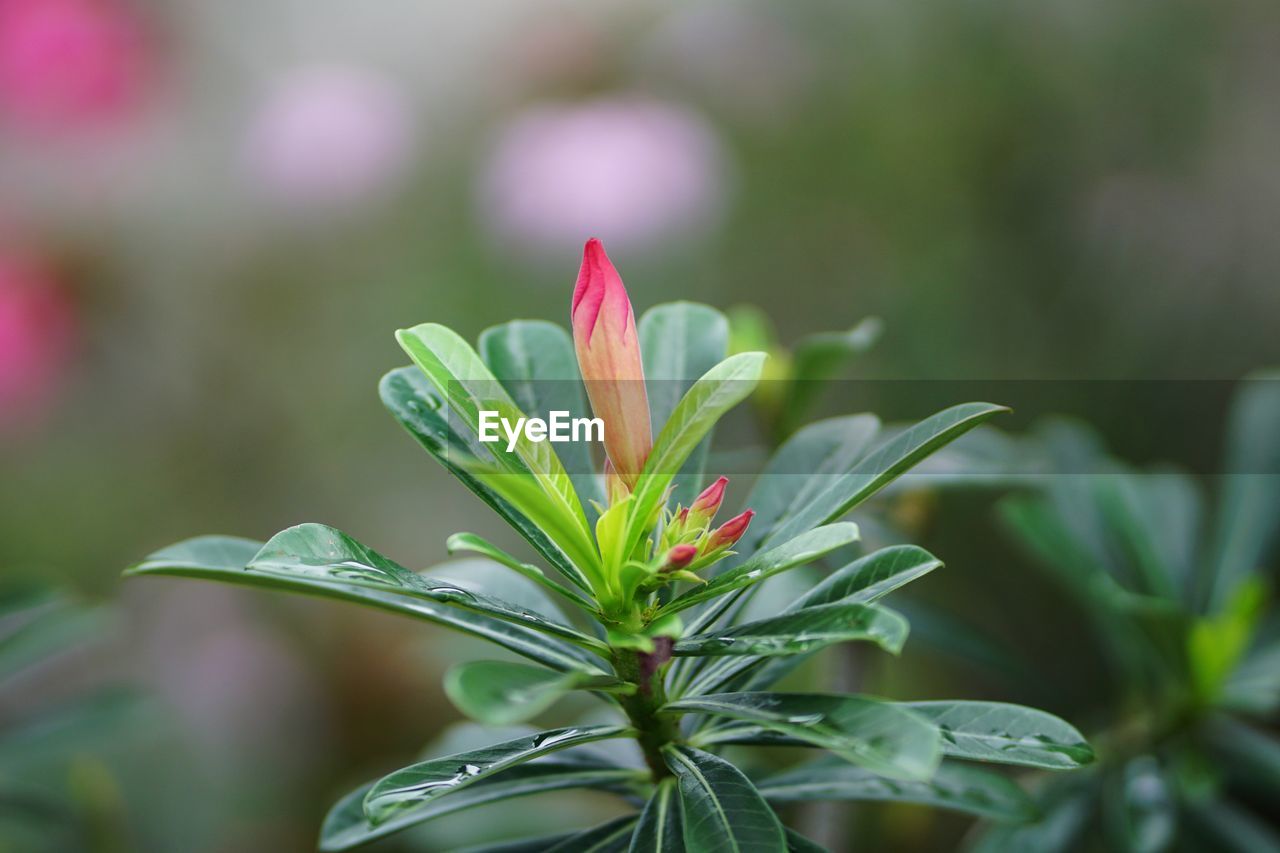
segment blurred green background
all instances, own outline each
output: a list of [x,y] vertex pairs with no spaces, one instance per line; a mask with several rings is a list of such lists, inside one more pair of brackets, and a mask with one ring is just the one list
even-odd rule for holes
[[[308,850],[327,805],[353,784],[407,760],[458,718],[438,687],[442,670],[468,650],[445,632],[333,605],[175,581],[121,582],[119,570],[156,547],[205,531],[263,538],[301,520],[332,523],[413,567],[444,560],[444,537],[461,528],[492,535],[500,526],[406,438],[376,400],[377,377],[403,362],[391,331],[430,319],[469,335],[516,316],[565,320],[582,240],[603,237],[639,309],[675,298],[761,305],[785,340],[880,315],[886,332],[855,375],[875,379],[1231,379],[1279,360],[1280,176],[1280,6],[1266,1],[859,3],[413,3],[0,0],[0,575],[65,585],[89,602],[118,602],[97,654],[67,662],[75,677],[129,683],[150,698],[142,731],[107,739],[108,773],[79,769],[78,793],[105,815],[101,849]],[[920,535],[948,564],[945,598],[965,619],[992,617],[962,592],[1020,572],[982,505],[949,497]],[[884,688],[904,697],[982,695],[981,675],[908,652]],[[1054,594],[1020,577],[1001,634],[1031,646],[1053,646]],[[72,674],[5,687],[0,723],[42,691],[64,690]],[[580,799],[506,814],[524,828],[593,806]],[[936,814],[908,810],[898,840],[927,839]],[[459,843],[447,826],[394,847],[447,850]]]

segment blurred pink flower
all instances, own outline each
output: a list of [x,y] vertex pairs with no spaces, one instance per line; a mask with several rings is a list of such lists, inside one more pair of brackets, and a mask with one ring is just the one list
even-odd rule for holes
[[36,129],[70,130],[106,123],[129,114],[141,99],[153,63],[150,49],[138,11],[120,0],[0,0],[0,106],[19,124]]
[[73,304],[53,279],[35,263],[19,255],[0,250],[0,427],[10,426],[37,416],[51,400],[64,374],[70,358],[75,326]]
[[707,228],[719,218],[726,192],[725,153],[712,127],[700,115],[678,105],[637,97],[616,97],[579,103],[539,105],[516,116],[503,128],[480,180],[480,206],[489,225],[500,237],[525,249],[559,251],[576,246],[593,234],[624,250],[651,246]]
[[385,190],[405,171],[412,149],[412,123],[408,101],[391,80],[365,69],[331,67],[295,69],[277,81],[254,117],[247,140],[246,164],[252,178],[279,201],[301,207],[312,205],[339,206],[356,203]]

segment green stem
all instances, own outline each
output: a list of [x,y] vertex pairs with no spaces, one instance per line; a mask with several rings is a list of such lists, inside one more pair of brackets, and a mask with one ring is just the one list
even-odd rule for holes
[[663,677],[670,660],[670,641],[659,637],[655,652],[644,652],[628,649],[615,649],[613,656],[613,663],[618,677],[637,686],[634,693],[619,697],[620,703],[634,729],[646,763],[655,782],[672,775],[662,755],[662,747],[679,739],[678,716],[658,711],[667,702]]

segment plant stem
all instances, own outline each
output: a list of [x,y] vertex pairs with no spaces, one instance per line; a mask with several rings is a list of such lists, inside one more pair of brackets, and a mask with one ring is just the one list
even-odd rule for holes
[[630,649],[614,650],[613,661],[616,673],[621,679],[636,685],[636,690],[632,695],[620,697],[620,703],[630,722],[637,732],[637,739],[648,767],[655,782],[672,775],[660,751],[664,746],[677,740],[679,735],[676,715],[658,711],[666,702],[665,686],[663,680],[665,669],[671,658],[672,641],[668,638],[656,638],[654,652],[643,652]]

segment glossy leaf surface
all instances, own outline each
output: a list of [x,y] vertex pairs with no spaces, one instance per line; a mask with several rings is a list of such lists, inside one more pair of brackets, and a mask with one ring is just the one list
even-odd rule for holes
[[898,588],[917,579],[942,566],[942,562],[925,550],[911,545],[897,545],[881,549],[858,559],[831,573],[788,607],[788,611],[840,602],[859,603],[871,603]]
[[474,612],[389,590],[370,587],[305,573],[294,574],[247,570],[240,560],[253,547],[250,562],[261,546],[248,540],[214,536],[194,538],[157,552],[127,571],[134,575],[152,574],[201,578],[229,583],[278,589],[353,602],[444,625],[482,638],[555,669],[579,669],[600,673],[596,660],[590,653],[529,628]]
[[880,429],[880,420],[869,413],[822,420],[803,427],[784,443],[771,458],[755,482],[745,504],[758,512],[753,525],[739,545],[740,553],[751,555],[782,522],[799,512],[813,501],[840,476],[851,470],[868,450]]
[[778,803],[812,800],[890,801],[922,804],[959,811],[998,821],[1020,822],[1034,819],[1038,813],[1034,803],[1018,786],[1004,776],[961,763],[943,762],[930,780],[910,781],[888,779],[863,768],[833,758],[822,758],[758,782],[758,789],[769,801]]
[[657,786],[645,806],[635,830],[629,849],[631,853],[669,853],[683,849],[683,837],[678,790],[675,782],[667,780]]
[[558,757],[548,757],[511,768],[444,797],[399,813],[393,818],[375,826],[364,817],[363,802],[372,787],[371,783],[352,791],[336,803],[326,817],[321,830],[320,847],[322,851],[346,850],[421,823],[479,805],[556,790],[579,788],[623,792],[643,781],[643,775],[635,770]]
[[374,783],[364,799],[364,814],[374,826],[381,825],[403,811],[421,806],[465,788],[510,768],[563,749],[595,741],[625,736],[630,730],[621,726],[590,726],[556,729],[514,739],[485,748],[459,753],[414,764],[397,771]]
[[764,544],[788,539],[841,516],[873,495],[933,452],[999,413],[1007,411],[1005,407],[984,403],[968,403],[951,407],[916,424],[871,451],[844,473],[828,478],[825,484],[775,525],[767,534]]
[[403,367],[386,374],[380,382],[379,390],[382,401],[401,424],[442,466],[493,509],[538,551],[547,561],[582,589],[590,590],[589,581],[560,546],[555,542],[527,516],[489,486],[481,482],[469,469],[477,462],[494,461],[492,455],[471,436],[456,431],[448,419],[443,399],[418,368]]
[[678,782],[685,849],[691,853],[777,853],[785,849],[783,828],[771,809],[745,775],[730,763],[710,753],[684,746],[672,746],[663,750],[666,761]]
[[729,626],[714,633],[684,638],[676,643],[673,653],[678,656],[776,656],[801,654],[818,650],[832,644],[853,641],[870,641],[895,654],[901,651],[910,627],[903,617],[889,609],[872,605],[836,603],[758,621]]
[[1050,769],[1071,769],[1093,762],[1094,753],[1081,734],[1068,723],[1044,711],[1007,703],[972,701],[928,701],[899,703],[932,721],[942,733],[944,754],[951,757],[995,763],[1022,765]]
[[854,763],[880,774],[899,779],[923,780],[931,777],[941,759],[941,736],[936,726],[924,717],[898,705],[866,697],[799,693],[754,693],[750,692],[689,697],[667,704],[669,710],[703,713],[747,723],[822,747]]
[[455,666],[446,674],[444,685],[446,694],[458,709],[470,718],[489,725],[504,726],[528,720],[545,710],[566,694],[575,690],[615,690],[626,685],[611,676],[595,675],[577,671],[559,672],[525,664],[501,661],[476,661]]

